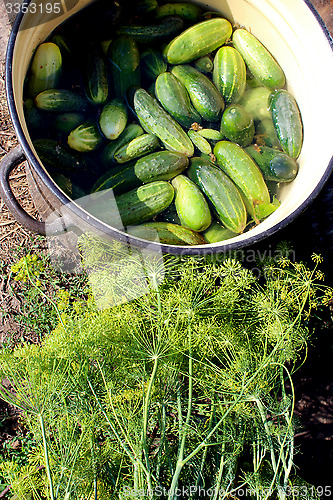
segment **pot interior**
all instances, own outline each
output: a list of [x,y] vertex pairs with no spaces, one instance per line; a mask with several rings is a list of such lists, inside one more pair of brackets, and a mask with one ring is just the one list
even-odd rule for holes
[[[313,196],[313,192],[321,181],[323,177],[327,177],[327,169],[331,159],[331,151],[333,104],[331,97],[331,83],[333,79],[333,53],[328,38],[317,19],[304,0],[228,0],[208,0],[204,2],[195,2],[207,9],[220,11],[232,24],[236,23],[249,29],[271,52],[282,67],[286,75],[288,89],[296,98],[301,112],[304,129],[304,142],[301,154],[298,160],[299,166],[299,174],[291,184],[283,186],[280,193],[281,205],[274,213],[256,227],[247,232],[232,239],[232,241],[244,242],[251,237],[258,237],[271,228],[279,226],[284,219],[291,219],[295,211],[299,211],[305,201]],[[24,14],[15,43],[12,64],[12,77],[14,100],[20,126],[34,152],[29,136],[24,117],[22,96],[24,81],[34,50],[50,33],[54,28],[71,15],[89,4],[92,0],[79,0],[74,7],[70,8],[66,13],[54,19],[48,19],[48,13],[41,14],[41,23],[36,26],[36,14]]]

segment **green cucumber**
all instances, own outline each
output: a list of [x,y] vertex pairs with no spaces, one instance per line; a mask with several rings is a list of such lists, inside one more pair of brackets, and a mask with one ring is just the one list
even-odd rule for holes
[[124,163],[150,153],[156,149],[160,144],[158,139],[155,135],[151,134],[143,134],[138,137],[134,138],[133,140],[119,148],[114,154],[114,158],[117,163]]
[[235,104],[227,107],[222,115],[220,132],[229,140],[235,142],[241,146],[245,147],[252,143],[255,131],[254,123],[252,117],[242,105]]
[[188,136],[181,127],[158,103],[145,89],[137,89],[134,94],[134,108],[140,123],[144,130],[157,136],[162,142],[166,149],[184,154],[188,156],[192,156],[194,152],[194,147]]
[[244,93],[238,104],[242,106],[251,114],[254,121],[259,121],[265,119],[271,119],[270,105],[269,101],[271,93],[271,90],[265,87],[260,86],[255,88],[247,89]]
[[97,181],[93,187],[93,192],[101,191],[106,189],[113,188],[116,194],[126,191],[144,183],[160,180],[169,180],[183,172],[188,166],[189,162],[188,157],[182,154],[169,151],[160,151],[144,156],[126,168],[115,168],[111,169],[107,172]]
[[242,233],[246,227],[247,216],[245,206],[239,191],[235,185],[230,179],[222,170],[215,166],[210,162],[202,158],[192,158],[188,174],[191,180],[195,182],[204,194],[211,204],[218,219],[230,230],[236,233]]
[[35,101],[37,108],[45,111],[61,113],[64,112],[78,112],[87,109],[87,102],[85,98],[79,94],[73,91],[64,89],[47,89],[36,96]]
[[217,160],[219,166],[233,181],[243,194],[249,212],[256,220],[260,219],[260,214],[257,207],[262,204],[266,205],[270,203],[270,196],[262,174],[259,168],[249,155],[237,144],[227,141],[219,141],[214,148],[214,154]]
[[134,225],[142,223],[151,219],[155,216],[164,211],[170,204],[173,200],[174,196],[174,190],[170,183],[165,181],[154,181],[115,197],[122,222],[126,226]]
[[237,28],[233,34],[232,39],[234,46],[241,54],[253,76],[265,86],[271,89],[282,88],[285,84],[285,76],[283,71],[272,55],[254,35],[245,29],[241,28]]
[[219,141],[223,139],[223,134],[219,131],[214,129],[208,128],[198,129],[198,134],[205,138],[206,139],[212,141]]
[[83,85],[87,98],[92,104],[97,105],[103,104],[107,101],[109,93],[109,88],[108,75],[106,61],[102,52],[99,48],[92,46],[84,53],[84,63],[82,66],[82,75]]
[[279,182],[289,182],[295,179],[298,172],[298,166],[295,160],[285,153],[269,147],[253,145],[246,148],[245,150],[251,157],[259,167],[265,180]]
[[194,67],[201,72],[205,74],[210,73],[213,71],[213,67],[214,67],[212,59],[208,56],[203,56],[194,61]]
[[54,128],[58,131],[63,133],[67,135],[75,128],[84,122],[85,118],[83,113],[75,112],[66,112],[57,115],[54,121]]
[[139,0],[138,2],[137,0],[135,7],[135,11],[138,15],[142,16],[155,11],[158,7],[158,4],[156,0]]
[[41,129],[44,125],[43,122],[44,122],[42,114],[37,108],[33,100],[31,99],[26,99],[24,102],[24,114],[28,130],[33,129],[37,130]]
[[295,159],[300,155],[303,142],[303,127],[300,112],[296,101],[292,95],[285,90],[279,90],[271,95],[270,104],[271,113],[274,127],[283,151],[290,156]]
[[140,86],[141,75],[140,74],[140,54],[136,43],[133,38],[126,36],[122,36],[115,39],[110,45],[107,52],[107,56],[111,65],[111,74],[114,92],[118,98],[125,98],[127,91],[132,87]]
[[199,234],[189,229],[176,224],[165,222],[150,222],[137,226],[131,227],[127,232],[131,235],[145,240],[158,242],[162,244],[173,245],[201,245],[206,243],[203,237]]
[[111,65],[121,72],[128,73],[134,72],[137,68],[140,62],[140,54],[137,45],[135,41],[132,37],[126,36],[121,36],[112,41],[108,48],[107,55]]
[[30,73],[27,86],[28,90],[28,94],[31,98],[35,98],[39,94],[45,90],[54,88],[58,85],[62,70],[62,58],[60,48],[54,43],[50,42],[46,42],[40,44],[37,48],[32,60],[30,67]]
[[[155,181],[135,188],[127,192],[118,195],[114,197],[113,189],[108,189],[91,195],[89,201],[83,208],[97,218],[113,227],[122,228],[121,226],[129,226],[143,223],[150,220],[163,211],[169,206],[174,197],[174,190],[171,184],[165,181]],[[119,217],[121,221],[120,225]]]
[[161,213],[158,217],[159,221],[166,222],[178,225],[180,226],[181,224],[179,217],[177,213],[174,201],[167,207],[167,209]]
[[167,70],[167,64],[160,52],[152,48],[148,48],[148,49],[144,51],[141,55],[140,62],[141,71],[144,77],[150,80],[155,80],[159,75]]
[[104,106],[99,117],[99,125],[102,132],[105,137],[110,140],[116,140],[124,130],[127,124],[127,118],[128,118],[126,106],[122,100],[118,98],[114,99]]
[[212,153],[212,148],[209,142],[201,135],[197,131],[193,130],[189,130],[188,133],[189,136],[194,145],[197,147],[200,152],[208,155]]
[[74,200],[79,199],[85,196],[88,194],[84,191],[78,186],[72,182],[72,180],[60,173],[56,173],[51,174],[53,179],[60,188],[61,189],[72,199]]
[[185,87],[189,94],[191,100],[194,107],[204,120],[214,122],[219,121],[224,107],[224,101],[222,96],[210,79],[195,68],[189,65],[178,65],[173,67],[171,73],[178,78]]
[[175,191],[175,206],[182,226],[186,227],[194,231],[201,232],[208,228],[212,221],[210,210],[207,202],[203,194],[195,183],[185,176],[183,175],[177,175],[172,181],[172,185]]
[[167,16],[171,16],[176,15],[187,21],[196,22],[199,18],[201,16],[202,12],[201,8],[197,5],[186,2],[180,2],[176,3],[167,3],[157,8],[155,16],[158,19]]
[[271,118],[267,118],[260,121],[255,124],[255,129],[256,133],[255,135],[255,139],[258,145],[262,145],[274,148],[279,150],[281,147],[280,143],[275,130],[273,122]]
[[103,40],[100,42],[100,46],[104,55],[107,56],[107,54],[109,47],[112,42],[112,39],[105,39],[107,40]]
[[212,221],[211,225],[202,233],[202,235],[205,239],[207,243],[215,243],[233,238],[234,237],[238,234],[226,228],[218,222],[216,221]]
[[163,18],[158,22],[151,25],[128,25],[120,26],[116,32],[120,35],[126,35],[132,37],[139,43],[157,43],[169,39],[174,36],[182,30],[184,26],[183,20],[178,16],[168,16]]
[[134,139],[145,133],[141,126],[135,123],[132,123],[125,128],[118,138],[112,141],[106,145],[101,154],[101,160],[104,165],[108,166],[115,162],[114,156],[118,149],[120,148]]
[[185,87],[178,78],[169,72],[164,72],[157,77],[155,84],[155,92],[157,97],[165,110],[179,123],[186,128],[190,128],[193,123],[201,123],[201,117],[192,105],[187,91]]
[[187,29],[169,43],[164,50],[164,54],[169,64],[180,64],[187,63],[206,55],[224,44],[232,35],[232,26],[228,20],[221,18],[214,18],[196,24]]
[[93,164],[81,155],[68,148],[65,146],[58,144],[58,142],[52,139],[38,139],[33,142],[34,148],[42,163],[47,165],[52,169],[61,173],[67,174],[75,172],[92,171],[96,170]]
[[77,127],[71,131],[68,137],[67,142],[71,149],[81,152],[90,152],[95,150],[99,148],[103,142],[103,138],[100,133],[98,126],[93,123],[89,122],[84,122]]
[[51,37],[50,41],[58,46],[60,50],[62,56],[62,60],[63,64],[69,63],[71,58],[73,57],[72,48],[71,50],[70,44],[67,39],[67,38],[62,35],[58,34],[56,34]]
[[238,51],[234,48],[230,46],[224,46],[219,49],[216,54],[214,60],[213,81],[217,88],[221,93],[226,103],[237,102],[241,98],[245,90],[246,84],[246,68],[244,60]]

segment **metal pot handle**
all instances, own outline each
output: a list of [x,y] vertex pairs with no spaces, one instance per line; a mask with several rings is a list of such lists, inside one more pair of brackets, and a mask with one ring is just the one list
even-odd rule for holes
[[30,216],[22,207],[18,202],[10,186],[9,177],[12,170],[26,159],[25,155],[20,145],[17,145],[14,149],[7,153],[0,163],[0,195],[8,209],[16,220],[26,229],[30,231],[44,236],[46,233],[45,223],[37,220]]

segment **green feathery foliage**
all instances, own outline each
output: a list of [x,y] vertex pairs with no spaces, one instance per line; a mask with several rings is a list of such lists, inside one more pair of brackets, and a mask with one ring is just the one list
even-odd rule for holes
[[243,488],[250,490],[249,499],[286,499],[286,489],[299,480],[293,468],[294,446],[294,400],[292,373],[306,358],[308,333],[307,321],[313,309],[330,300],[332,292],[321,283],[317,257],[312,270],[287,258],[266,262],[263,268],[264,280],[257,279],[235,259],[227,258],[219,262],[215,258],[145,255],[86,236],[81,239],[81,247],[92,288],[101,282],[108,295],[70,303],[66,294],[60,294],[57,307],[58,326],[37,346],[27,345],[1,352],[1,377],[9,379],[12,389],[1,388],[1,397],[22,410],[27,428],[34,434],[37,445],[24,468],[7,461],[1,464],[0,469],[18,498],[88,500],[92,499],[159,498],[229,498]]

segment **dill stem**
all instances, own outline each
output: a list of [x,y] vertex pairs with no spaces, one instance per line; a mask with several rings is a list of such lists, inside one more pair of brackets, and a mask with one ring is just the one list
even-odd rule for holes
[[175,491],[177,487],[179,479],[180,474],[184,464],[183,457],[184,459],[184,451],[186,439],[191,417],[192,409],[193,387],[193,369],[192,346],[192,340],[191,329],[190,325],[188,329],[189,335],[189,370],[188,393],[188,398],[187,413],[185,423],[181,430],[181,440],[178,452],[177,463],[175,471],[172,480],[168,496],[168,500],[173,500],[175,497]]
[[47,441],[46,437],[44,420],[42,414],[39,414],[38,416],[41,430],[42,434],[43,443],[45,459],[45,465],[49,484],[50,492],[50,496],[51,500],[55,500],[53,485],[53,484],[50,467],[48,450]]
[[179,445],[180,447],[181,441],[181,437],[183,421],[182,414],[181,400],[180,387],[179,380],[177,383],[177,401],[178,421]]
[[[225,440],[223,439],[221,450],[221,456],[219,468],[215,489],[213,500],[217,500],[219,498],[220,494],[220,490],[222,479],[225,461],[224,458],[225,444]],[[225,430],[225,422],[223,422],[223,430]],[[224,436],[224,431],[223,434]]]
[[[196,482],[196,487],[198,490],[200,483],[203,479],[203,474],[204,464],[205,466],[208,451],[208,447],[205,447],[201,460],[200,469],[198,473],[197,479]],[[212,427],[213,421],[215,414],[215,407],[214,394],[213,394],[211,407],[211,411],[209,419],[208,431],[210,431]]]
[[277,465],[274,452],[274,448],[272,440],[270,431],[268,425],[264,410],[264,408],[261,402],[258,398],[254,398],[254,400],[258,408],[264,427],[270,448],[271,460],[272,465],[275,475],[277,474]]
[[147,391],[145,398],[144,406],[143,411],[143,448],[145,459],[147,472],[146,472],[148,487],[149,491],[152,491],[152,486],[150,466],[148,448],[147,440],[148,428],[149,413],[151,398],[152,389],[155,381],[158,365],[158,356],[154,356],[154,360],[153,369],[151,374]]
[[209,445],[209,441],[210,439],[220,427],[223,423],[226,418],[233,409],[239,402],[243,397],[243,389],[240,394],[237,398],[230,406],[226,411],[224,414],[216,424],[206,436],[202,442],[198,444],[196,448],[185,458],[183,460],[183,465],[184,465],[189,461],[203,448]]
[[165,406],[163,402],[160,414],[159,423],[161,430],[160,444],[158,450],[157,459],[156,474],[156,478],[159,483],[161,465],[162,453],[165,441],[166,433],[166,417]]

